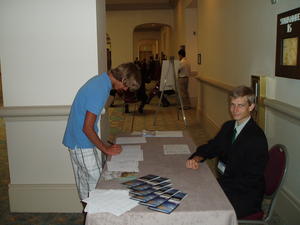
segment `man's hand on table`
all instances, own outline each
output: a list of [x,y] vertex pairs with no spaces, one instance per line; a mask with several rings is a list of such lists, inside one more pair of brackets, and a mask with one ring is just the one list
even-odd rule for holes
[[186,162],[186,168],[194,169],[195,170],[199,168],[199,163],[202,159],[203,161],[203,158],[199,156],[196,156],[191,159],[188,159]]

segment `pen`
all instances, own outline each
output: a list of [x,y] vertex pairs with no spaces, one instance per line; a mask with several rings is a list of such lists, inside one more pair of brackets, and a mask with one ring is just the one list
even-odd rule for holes
[[114,145],[114,143],[112,141],[108,140],[107,139],[107,143],[110,143],[108,144]]

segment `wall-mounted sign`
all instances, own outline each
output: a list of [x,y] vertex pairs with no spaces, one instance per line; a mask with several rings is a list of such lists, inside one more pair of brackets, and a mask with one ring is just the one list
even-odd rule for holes
[[276,63],[275,74],[276,76],[292,78],[296,79],[300,79],[300,8],[296,8],[287,12],[279,14],[277,18],[277,33],[276,56]]

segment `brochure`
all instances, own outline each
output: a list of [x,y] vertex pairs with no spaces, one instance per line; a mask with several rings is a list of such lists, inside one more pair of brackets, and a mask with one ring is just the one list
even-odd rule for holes
[[139,202],[139,204],[145,205],[149,206],[156,207],[168,200],[167,198],[159,196],[156,197],[148,201]]
[[141,190],[131,190],[129,193],[133,195],[147,195],[156,191],[156,189],[152,188],[147,188],[149,189]]
[[127,188],[135,187],[136,186],[146,184],[145,182],[137,179],[133,179],[135,180],[131,180],[121,183],[122,184],[127,186]]
[[156,191],[155,192],[155,193],[160,195],[161,194],[162,194],[167,191],[173,188],[169,186],[167,186],[162,188],[161,188]]
[[160,195],[163,197],[170,198],[171,197],[177,193],[178,192],[180,191],[177,189],[172,189],[168,190]]
[[150,206],[148,207],[149,209],[165,213],[169,214],[177,208],[179,204],[167,201],[166,201],[160,205],[156,207],[152,207]]
[[169,199],[169,201],[175,203],[179,204],[187,195],[187,193],[181,192],[182,191],[178,192]]
[[169,182],[171,180],[169,178],[159,177],[159,178],[149,181],[149,183],[153,185],[157,185],[165,182]]
[[153,188],[157,190],[162,188],[165,187],[170,186],[173,184],[169,182],[164,182],[162,183],[161,183],[157,185],[153,186]]
[[148,182],[152,180],[160,178],[159,176],[150,174],[148,175],[137,178],[140,180],[145,181],[143,182]]
[[135,195],[130,197],[130,199],[131,199],[141,202],[146,202],[157,197],[160,197],[156,194],[152,193],[151,194],[145,195],[144,196],[140,195]]
[[148,189],[154,187],[150,184],[145,183],[143,184],[129,188],[135,191],[140,191]]

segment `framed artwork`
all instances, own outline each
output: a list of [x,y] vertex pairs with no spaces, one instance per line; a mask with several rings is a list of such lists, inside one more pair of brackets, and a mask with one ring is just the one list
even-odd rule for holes
[[197,54],[197,62],[200,66],[201,62],[201,54],[199,54],[201,53]]
[[300,7],[295,9],[282,13],[277,16],[277,32],[276,55],[276,60],[275,75],[280,77],[284,77],[296,79],[300,79]]

